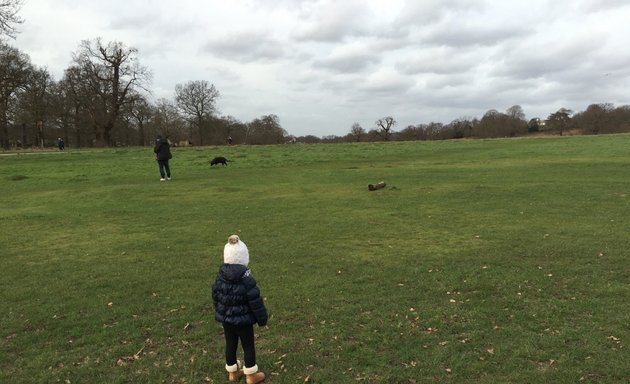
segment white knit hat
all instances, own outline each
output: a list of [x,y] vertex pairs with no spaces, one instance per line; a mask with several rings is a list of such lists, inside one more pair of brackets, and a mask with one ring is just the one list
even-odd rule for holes
[[248,249],[245,243],[241,241],[237,235],[231,235],[228,239],[228,244],[227,242],[224,248],[224,263],[229,264],[238,264],[248,266],[249,260],[249,256]]

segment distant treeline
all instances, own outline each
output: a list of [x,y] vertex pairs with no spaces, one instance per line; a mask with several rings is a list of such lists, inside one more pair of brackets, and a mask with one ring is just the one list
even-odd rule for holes
[[589,105],[585,111],[574,113],[570,110],[563,108],[544,118],[525,119],[525,114],[520,106],[516,105],[510,108],[505,112],[500,112],[494,109],[487,112],[480,118],[459,118],[447,124],[433,122],[426,124],[410,125],[397,131],[393,129],[397,122],[391,117],[386,117],[375,122],[374,127],[366,131],[358,123],[354,124],[346,136],[328,136],[321,138],[311,136],[297,137],[297,141],[313,143],[322,142],[387,141],[437,140],[469,138],[493,138],[548,134],[558,135],[573,134],[605,134],[630,132],[630,109],[628,105],[616,107],[609,103],[602,103]]
[[55,81],[46,68],[39,68],[32,64],[28,55],[5,43],[0,42],[0,144],[3,148],[55,146],[59,138],[63,138],[67,147],[136,146],[152,145],[158,133],[177,145],[264,144],[353,142],[508,137],[536,134],[597,134],[630,132],[630,106],[615,107],[608,103],[591,105],[584,111],[575,113],[563,108],[546,117],[527,120],[521,107],[516,105],[503,112],[491,109],[480,118],[460,118],[446,124],[436,122],[399,127],[394,117],[388,116],[377,120],[372,127],[365,128],[356,122],[349,128],[347,135],[319,137],[312,135],[298,137],[288,134],[275,114],[264,115],[249,122],[243,122],[232,116],[221,116],[215,107],[221,93],[206,80],[196,80],[176,85],[173,99],[149,100],[151,71],[139,63],[136,50],[118,42],[105,43],[98,39],[82,41],[62,79]]
[[39,68],[32,64],[28,55],[0,40],[0,145],[4,148],[53,146],[62,138],[67,147],[139,146],[152,145],[158,133],[177,145],[215,145],[229,143],[265,144],[284,143],[289,135],[280,125],[277,115],[265,115],[245,123],[231,116],[218,116],[215,103],[220,96],[219,91],[207,81],[198,80],[176,85],[173,99],[149,100],[151,71],[139,63],[136,50],[118,42],[105,43],[99,39],[82,41],[62,79],[55,81],[46,68]]

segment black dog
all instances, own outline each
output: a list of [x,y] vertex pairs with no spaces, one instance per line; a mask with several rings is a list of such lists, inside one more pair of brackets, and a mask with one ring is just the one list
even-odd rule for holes
[[222,164],[225,166],[229,165],[226,163],[230,161],[224,157],[215,157],[210,161],[210,165],[213,166],[218,164]]

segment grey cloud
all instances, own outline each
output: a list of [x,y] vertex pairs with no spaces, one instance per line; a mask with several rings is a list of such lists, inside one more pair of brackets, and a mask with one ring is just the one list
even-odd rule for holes
[[492,59],[500,65],[494,70],[493,75],[521,78],[525,79],[543,77],[551,80],[577,68],[582,68],[589,63],[597,52],[603,49],[601,42],[602,38],[596,34],[574,36],[569,39],[559,37],[546,40],[534,37],[529,40],[513,46],[499,53]]
[[460,26],[444,25],[442,28],[433,30],[426,34],[423,39],[423,43],[455,47],[476,46],[491,46],[509,39],[523,36],[527,34],[527,30],[518,26],[493,26],[489,27],[473,25],[464,25]]
[[247,62],[275,59],[282,57],[285,53],[284,45],[277,40],[261,33],[251,32],[240,32],[211,39],[202,47],[202,51],[213,55],[219,57],[234,61]]
[[402,59],[397,62],[396,66],[402,73],[410,75],[419,74],[455,74],[469,71],[485,59],[478,50],[474,50],[454,49],[450,47],[433,47],[417,51],[413,56]]
[[404,77],[393,71],[380,71],[382,72],[375,73],[369,76],[359,84],[357,84],[357,89],[364,92],[369,93],[388,94],[397,97],[401,97],[416,83],[413,79],[408,77]]
[[312,3],[308,6],[303,7],[299,15],[300,21],[303,26],[299,28],[295,35],[298,41],[308,41],[331,42],[341,41],[347,37],[365,34],[368,30],[366,26],[368,21],[366,8],[363,2],[355,0],[349,0],[341,2],[331,2],[327,1]]
[[274,0],[239,2],[217,2],[187,1],[175,7],[158,0],[100,2],[29,0],[24,7],[26,22],[16,44],[33,56],[35,64],[56,68],[60,74],[71,58],[58,52],[71,52],[82,39],[110,35],[139,50],[140,62],[154,70],[156,96],[172,97],[174,85],[192,79],[208,79],[222,92],[219,108],[242,120],[277,112],[290,133],[346,134],[355,120],[369,130],[376,119],[386,115],[393,115],[401,125],[433,121],[447,122],[462,115],[480,117],[489,109],[504,110],[515,103],[521,105],[528,116],[544,117],[561,107],[579,110],[594,102],[626,103],[630,76],[630,57],[624,39],[629,33],[630,3],[626,0],[607,0],[502,2],[497,0],[409,0],[403,1],[327,0]]
[[405,5],[396,21],[396,24],[408,26],[420,27],[438,23],[450,13],[462,13],[478,9],[485,9],[483,2],[472,0],[425,0],[421,1],[406,1]]
[[319,60],[315,60],[313,64],[317,68],[323,68],[332,70],[337,72],[348,73],[356,73],[361,71],[376,63],[380,62],[379,52],[373,52],[366,48],[354,49],[351,46],[346,48],[342,48],[325,58]]
[[625,7],[629,5],[627,0],[589,0],[582,5],[586,11],[591,12],[607,11],[613,9]]

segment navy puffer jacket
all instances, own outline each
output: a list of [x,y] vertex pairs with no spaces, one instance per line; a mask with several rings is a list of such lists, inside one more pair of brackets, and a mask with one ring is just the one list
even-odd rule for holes
[[266,309],[255,280],[251,275],[251,271],[245,266],[237,264],[222,264],[217,275],[216,280],[212,288],[212,294],[215,311],[215,319],[219,322],[237,326],[245,326],[257,324],[262,327],[267,324],[268,317]]

